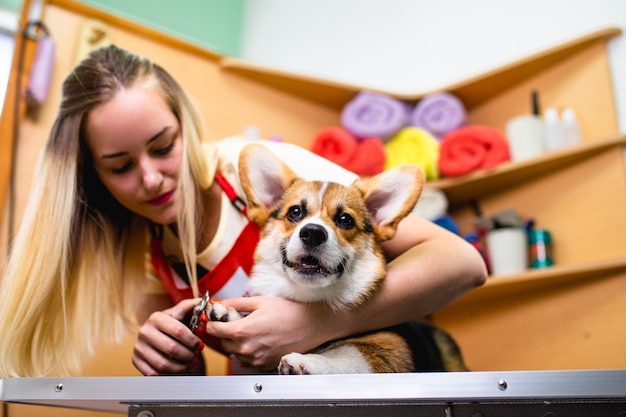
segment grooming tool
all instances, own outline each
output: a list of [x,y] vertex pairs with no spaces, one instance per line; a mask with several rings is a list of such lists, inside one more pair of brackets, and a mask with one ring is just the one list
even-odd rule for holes
[[202,321],[207,322],[208,318],[206,317],[205,310],[210,300],[210,296],[208,291],[206,291],[204,296],[198,304],[193,308],[190,320],[188,326],[191,331],[195,333],[199,326]]

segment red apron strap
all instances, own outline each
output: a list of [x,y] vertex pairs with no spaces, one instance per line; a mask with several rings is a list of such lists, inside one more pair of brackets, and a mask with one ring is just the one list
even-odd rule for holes
[[[248,276],[251,272],[253,261],[253,253],[259,240],[260,228],[255,222],[249,222],[241,232],[229,253],[210,271],[198,279],[198,284],[201,294],[208,289],[212,295],[216,293],[226,284],[240,266]],[[151,262],[156,273],[175,302],[179,302],[183,299],[192,297],[191,288],[181,288],[176,285],[170,265],[163,251],[161,242],[163,235],[163,226],[155,225],[152,230],[151,249]],[[222,174],[216,173],[216,180],[235,207],[245,215],[245,203],[236,193],[234,189]]]
[[232,204],[241,212],[245,215],[247,215],[247,211],[245,202],[239,197],[233,187],[221,173],[217,172],[215,176],[215,179],[221,187]]
[[[212,294],[218,293],[236,272],[240,267],[249,277],[253,264],[253,253],[258,243],[260,230],[259,226],[255,223],[249,222],[238,237],[229,253],[214,267],[203,276],[198,278],[198,286],[201,294],[208,290]],[[151,238],[151,262],[157,276],[161,281],[172,299],[177,302],[194,296],[190,287],[181,288],[176,285],[171,267],[162,249],[161,241],[156,235]]]

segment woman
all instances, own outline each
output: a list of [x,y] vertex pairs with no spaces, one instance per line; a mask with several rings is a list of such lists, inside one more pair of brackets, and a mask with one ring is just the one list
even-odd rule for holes
[[[390,258],[388,278],[380,294],[367,306],[349,313],[332,313],[323,306],[258,297],[245,298],[245,276],[251,264],[251,246],[257,237],[241,209],[235,164],[244,140],[227,140],[203,146],[201,122],[188,97],[161,67],[112,45],[94,52],[65,79],[60,110],[39,160],[32,192],[7,265],[0,296],[0,377],[79,373],[82,359],[104,340],[121,340],[127,331],[141,322],[132,360],[137,369],[145,375],[204,373],[204,366],[198,354],[204,343],[181,322],[198,301],[199,292],[208,289],[237,310],[251,312],[246,319],[230,323],[208,323],[206,333],[221,340],[221,348],[243,362],[264,370],[275,368],[281,355],[296,350],[308,350],[331,339],[416,318],[446,305],[485,280],[486,272],[480,255],[462,239],[412,214],[401,223],[397,236],[385,244],[385,253]],[[301,175],[344,182],[352,181],[355,176],[293,145],[266,143]],[[226,259],[239,261],[236,269],[223,271]]]

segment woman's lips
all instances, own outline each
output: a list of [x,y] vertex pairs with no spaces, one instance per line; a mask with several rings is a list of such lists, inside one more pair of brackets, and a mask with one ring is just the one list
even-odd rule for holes
[[147,201],[147,203],[154,206],[158,206],[166,203],[171,200],[174,194],[174,190],[169,192],[165,193]]

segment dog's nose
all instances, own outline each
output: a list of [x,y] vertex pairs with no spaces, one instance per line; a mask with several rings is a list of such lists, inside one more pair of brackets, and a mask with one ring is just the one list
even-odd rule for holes
[[328,236],[326,230],[322,226],[315,224],[310,224],[303,227],[300,232],[300,239],[306,246],[311,247],[315,247],[327,241]]

